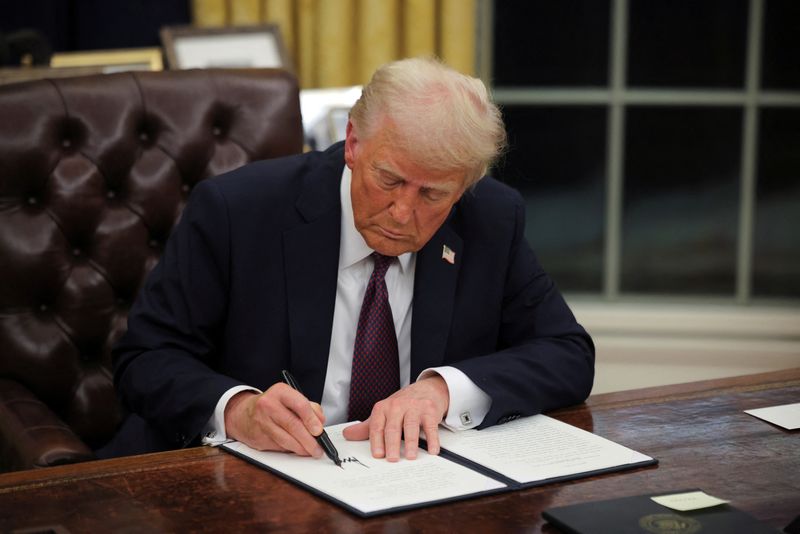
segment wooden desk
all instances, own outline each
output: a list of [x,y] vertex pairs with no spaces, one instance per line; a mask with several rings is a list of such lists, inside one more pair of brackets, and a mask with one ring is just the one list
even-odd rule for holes
[[215,532],[219,531],[382,532],[556,532],[542,521],[541,512],[548,507],[602,499],[695,488],[732,501],[733,505],[780,529],[787,525],[800,511],[800,433],[783,430],[746,414],[742,410],[800,401],[800,368],[781,372],[592,396],[585,405],[556,412],[553,416],[660,459],[659,466],[645,468],[362,520],[318,497],[230,455],[214,449],[201,448],[0,475],[0,531],[49,527],[55,532]]

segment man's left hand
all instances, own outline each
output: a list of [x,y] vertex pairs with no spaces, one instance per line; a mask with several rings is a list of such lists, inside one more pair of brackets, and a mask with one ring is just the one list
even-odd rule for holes
[[425,433],[428,454],[439,454],[438,424],[445,418],[449,405],[449,393],[447,385],[440,375],[432,375],[413,383],[374,405],[370,416],[366,421],[347,427],[344,431],[344,437],[354,442],[369,438],[373,457],[386,459],[391,462],[399,461],[400,455],[401,441],[405,441],[405,459],[416,459],[421,428]]

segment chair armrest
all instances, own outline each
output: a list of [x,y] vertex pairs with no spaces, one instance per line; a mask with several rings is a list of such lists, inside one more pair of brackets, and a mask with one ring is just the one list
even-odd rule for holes
[[94,455],[90,448],[44,403],[22,384],[8,379],[0,379],[0,471],[11,471],[79,462],[94,459]]

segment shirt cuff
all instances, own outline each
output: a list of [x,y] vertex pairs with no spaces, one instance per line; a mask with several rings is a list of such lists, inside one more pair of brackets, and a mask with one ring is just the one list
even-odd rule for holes
[[251,391],[261,394],[261,390],[248,386],[241,385],[235,386],[226,391],[219,400],[216,406],[214,413],[203,428],[202,437],[202,444],[215,447],[233,440],[228,440],[225,429],[224,418],[224,414],[227,404],[232,397],[238,393],[244,391]]
[[442,423],[446,428],[456,431],[470,429],[479,425],[488,413],[492,403],[492,399],[459,369],[448,366],[425,369],[419,376],[418,380],[437,374],[445,380],[449,391],[449,407],[448,412]]

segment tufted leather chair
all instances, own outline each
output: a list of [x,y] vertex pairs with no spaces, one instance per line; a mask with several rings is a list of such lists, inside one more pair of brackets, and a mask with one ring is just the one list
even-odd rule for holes
[[109,440],[122,416],[112,383],[110,349],[126,327],[127,311],[146,275],[155,264],[192,188],[198,181],[256,160],[296,153],[302,150],[302,129],[296,80],[282,70],[209,70],[124,73],[44,80],[0,86],[0,472],[93,459],[92,450]]

